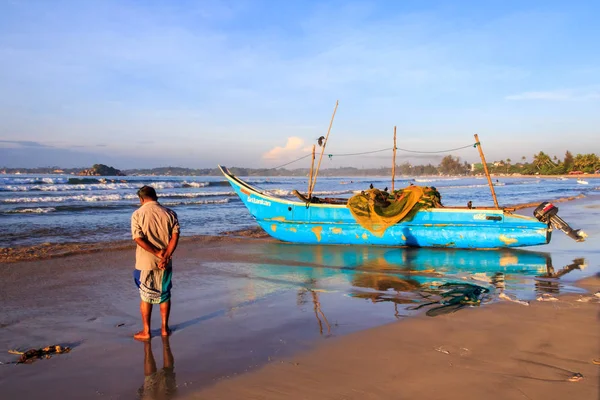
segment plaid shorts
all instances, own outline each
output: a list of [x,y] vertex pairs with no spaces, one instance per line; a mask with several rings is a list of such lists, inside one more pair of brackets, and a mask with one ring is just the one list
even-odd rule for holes
[[141,299],[142,301],[153,304],[159,304],[170,300],[172,284],[172,268],[162,270],[158,269],[154,270],[134,270],[133,274],[135,283],[139,290]]

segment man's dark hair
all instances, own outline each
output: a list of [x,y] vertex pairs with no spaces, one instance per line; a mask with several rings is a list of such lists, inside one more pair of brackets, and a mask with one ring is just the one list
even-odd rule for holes
[[150,186],[144,185],[137,191],[137,195],[141,198],[144,198],[153,200],[157,200],[158,198],[156,192],[154,188]]

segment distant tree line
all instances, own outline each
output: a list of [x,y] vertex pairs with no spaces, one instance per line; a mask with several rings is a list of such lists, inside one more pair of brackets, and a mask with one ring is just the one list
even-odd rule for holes
[[[527,162],[527,156],[522,156],[519,162],[515,162],[509,158],[488,163],[488,170],[493,174],[509,175],[513,174],[530,175],[538,174],[547,175],[556,175],[574,173],[593,173],[600,170],[600,158],[594,154],[578,154],[574,156],[567,150],[562,161],[556,156],[551,156],[541,151],[534,155],[531,162]],[[431,163],[424,165],[413,165],[407,162],[396,165],[396,175],[414,176],[429,175],[475,175],[485,173],[481,163],[472,165],[451,155],[446,155],[436,167]],[[169,166],[147,169],[132,169],[118,171],[125,175],[201,176],[221,176],[220,171],[216,168],[195,169]],[[309,168],[290,169],[282,168],[277,169],[232,167],[229,171],[238,176],[308,176],[310,172]],[[338,176],[385,176],[391,174],[391,167],[369,168],[341,167],[320,169],[319,176],[329,177]],[[60,168],[55,166],[39,168],[1,168],[0,171],[7,173],[17,173],[50,174],[54,173],[77,174],[81,172],[83,168]],[[91,168],[105,172],[119,170],[100,164],[96,164]],[[104,168],[95,168],[99,166]]]
[[[575,156],[568,150],[561,161],[556,155],[551,156],[541,151],[533,156],[532,161],[528,164],[526,156],[522,156],[520,162],[514,162],[509,158],[505,160],[497,161],[488,166],[490,173],[499,174],[513,174],[517,173],[525,175],[532,175],[536,174],[549,175],[557,175],[573,173],[594,173],[600,169],[600,158],[593,153],[587,154],[578,154]],[[480,163],[475,169],[475,173],[483,172],[483,167]]]

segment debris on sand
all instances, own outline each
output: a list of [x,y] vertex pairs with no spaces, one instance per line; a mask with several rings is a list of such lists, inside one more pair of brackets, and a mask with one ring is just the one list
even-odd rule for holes
[[67,346],[53,345],[44,348],[36,349],[31,349],[23,352],[16,350],[9,350],[8,352],[11,354],[21,355],[17,363],[31,363],[36,360],[44,358],[48,359],[52,357],[52,355],[66,353],[70,352],[71,348]]

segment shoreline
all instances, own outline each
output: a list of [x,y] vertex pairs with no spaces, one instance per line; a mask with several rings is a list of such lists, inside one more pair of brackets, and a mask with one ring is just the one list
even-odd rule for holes
[[[133,240],[120,240],[118,241],[112,241],[89,243],[91,242],[53,243],[49,242],[37,245],[30,246],[0,247],[0,265],[20,262],[41,261],[49,259],[66,257],[107,251],[107,247],[111,251],[129,250],[134,251],[136,245]],[[237,231],[227,232],[222,235],[205,235],[185,236],[180,238],[180,243],[207,243],[245,239],[258,240],[274,240],[263,230],[259,226],[254,228],[244,229]]]
[[[111,241],[91,243],[87,242],[55,243],[48,242],[37,245],[29,246],[0,247],[0,264],[39,260],[105,251],[108,247],[112,250],[122,250],[135,248],[133,241],[127,240],[122,240],[118,241]],[[181,241],[203,242],[218,241],[240,238],[259,240],[277,240],[272,238],[260,226],[250,228],[223,232],[219,235],[206,235],[182,236]],[[525,203],[503,207],[509,210],[519,210],[537,207],[541,202]],[[590,197],[581,194],[580,195],[555,199],[550,201],[554,203],[562,203],[585,199]]]

